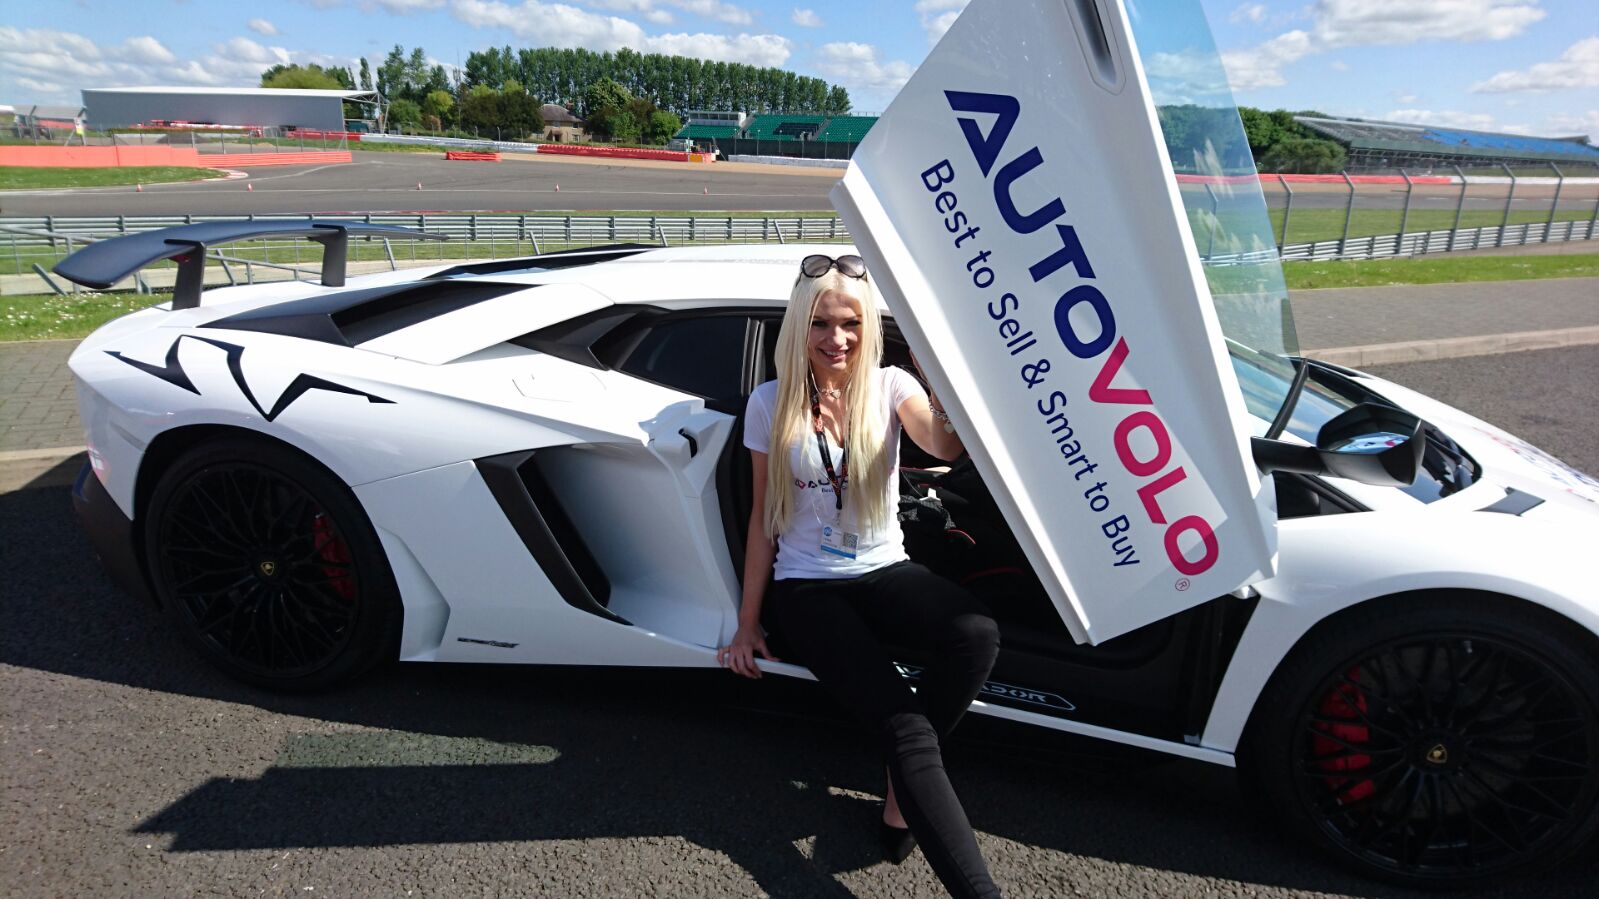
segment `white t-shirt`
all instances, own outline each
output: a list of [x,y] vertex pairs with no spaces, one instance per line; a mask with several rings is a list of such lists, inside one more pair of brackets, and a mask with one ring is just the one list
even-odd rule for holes
[[[824,528],[831,528],[839,514],[814,433],[809,424],[801,430],[801,438],[790,450],[790,467],[793,474],[792,515],[787,530],[779,534],[774,579],[855,577],[908,558],[903,546],[903,535],[897,517],[900,420],[896,411],[905,400],[923,393],[923,389],[910,373],[895,367],[883,367],[875,373],[882,420],[886,429],[884,438],[891,469],[884,488],[888,520],[886,528],[869,533],[860,531],[846,481],[842,530],[860,535],[854,559],[823,550]],[[759,385],[748,398],[743,445],[756,452],[769,453],[778,382],[774,380]],[[843,458],[842,450],[829,434],[827,439],[835,470]]]

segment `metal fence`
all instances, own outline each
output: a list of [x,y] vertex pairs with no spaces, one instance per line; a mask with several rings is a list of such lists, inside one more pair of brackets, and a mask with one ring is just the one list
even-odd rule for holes
[[[354,241],[350,256],[355,271],[428,264],[458,260],[503,258],[613,243],[636,243],[666,245],[783,242],[852,242],[847,229],[838,217],[724,216],[615,216],[528,214],[375,214],[314,216],[321,219],[396,225],[450,237],[450,242],[394,241]],[[1546,210],[1513,210],[1503,195],[1495,198],[1495,224],[1461,227],[1470,215],[1471,183],[1450,186],[1453,206],[1440,211],[1450,227],[1409,229],[1409,225],[1438,219],[1410,208],[1427,195],[1420,184],[1381,196],[1380,202],[1356,203],[1366,192],[1352,187],[1343,206],[1292,204],[1307,191],[1292,187],[1279,207],[1267,192],[1277,235],[1312,237],[1276,246],[1279,257],[1288,261],[1382,258],[1599,238],[1599,181],[1555,185]],[[0,217],[0,276],[26,276],[36,291],[42,278],[51,290],[73,289],[47,276],[48,269],[65,256],[94,240],[199,222],[234,219],[238,216]],[[298,241],[253,241],[230,245],[212,273],[224,283],[249,283],[269,277],[314,277],[315,271],[301,267],[320,257]],[[1243,256],[1219,246],[1197,221],[1194,233],[1202,259],[1213,265],[1241,261]],[[5,293],[23,292],[14,278],[0,284]],[[263,215],[256,219],[303,220],[311,216]],[[1191,210],[1203,208],[1204,201],[1189,196]],[[1369,231],[1383,226],[1388,217],[1396,220],[1379,234]],[[140,283],[141,289],[163,279],[154,277]],[[1510,221],[1532,215],[1537,221]],[[1242,254],[1254,257],[1270,248]]]
[[[1284,259],[1364,258],[1455,251],[1599,237],[1599,177],[1567,177],[1556,165],[1537,170],[1500,168],[1498,175],[1466,174],[1457,169],[1422,173],[1401,168],[1388,177],[1335,175],[1320,183],[1295,182],[1272,175],[1261,175],[1261,186],[1271,218],[1274,240]],[[1215,201],[1190,192],[1203,188],[1183,186],[1190,210]],[[1203,253],[1206,236],[1195,229]]]
[[[352,240],[349,255],[352,272],[460,261],[516,257],[605,244],[634,243],[672,246],[733,243],[850,242],[851,238],[840,219],[833,217],[495,215],[465,214],[300,215],[250,215],[252,220],[292,220],[347,221],[401,226],[448,237],[450,241]],[[95,240],[206,221],[237,220],[239,216],[133,216],[69,217],[45,216],[0,218],[0,274],[27,276],[32,284],[60,292],[74,288],[49,276],[47,270],[63,257]],[[210,280],[219,283],[253,283],[259,279],[315,277],[320,250],[305,247],[303,241],[265,241],[231,243],[222,253],[214,253]],[[165,285],[171,279],[156,268],[134,282],[136,290]]]

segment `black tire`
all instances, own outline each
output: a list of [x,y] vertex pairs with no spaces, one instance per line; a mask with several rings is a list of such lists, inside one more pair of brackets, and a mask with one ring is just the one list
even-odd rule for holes
[[1442,595],[1407,598],[1355,608],[1313,632],[1287,658],[1258,701],[1239,756],[1246,789],[1292,833],[1366,875],[1410,887],[1450,889],[1546,870],[1584,845],[1599,826],[1599,659],[1554,614],[1522,603],[1488,596]]
[[324,689],[357,676],[396,653],[402,610],[393,578],[375,531],[348,487],[324,468],[291,449],[260,439],[230,437],[204,444],[178,458],[157,481],[144,516],[144,546],[151,585],[169,620],[204,658],[234,678],[267,689],[300,692]]

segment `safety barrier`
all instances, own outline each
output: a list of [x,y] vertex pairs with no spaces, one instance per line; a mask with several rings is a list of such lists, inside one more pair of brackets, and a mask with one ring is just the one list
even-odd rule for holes
[[350,163],[354,160],[350,151],[286,151],[280,152],[200,154],[201,164],[212,167],[227,166],[246,168],[266,166],[328,164]]
[[341,140],[358,143],[366,132],[323,131],[314,130],[292,130],[284,133],[284,137],[288,139],[327,140]]
[[689,154],[685,152],[636,148],[606,147],[570,144],[540,144],[538,150],[539,154],[651,160],[689,162]]
[[80,168],[147,166],[212,167],[348,163],[353,160],[349,151],[299,151],[202,154],[193,147],[115,145],[111,146],[66,147],[0,146],[0,165],[27,167]]
[[502,159],[499,152],[458,151],[446,151],[445,160],[498,162]]

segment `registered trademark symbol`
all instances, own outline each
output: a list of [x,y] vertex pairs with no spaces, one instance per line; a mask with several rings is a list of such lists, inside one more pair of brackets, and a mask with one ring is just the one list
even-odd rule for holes
[[1188,578],[1179,578],[1175,583],[1175,589],[1180,592],[1188,590],[1192,584]]

